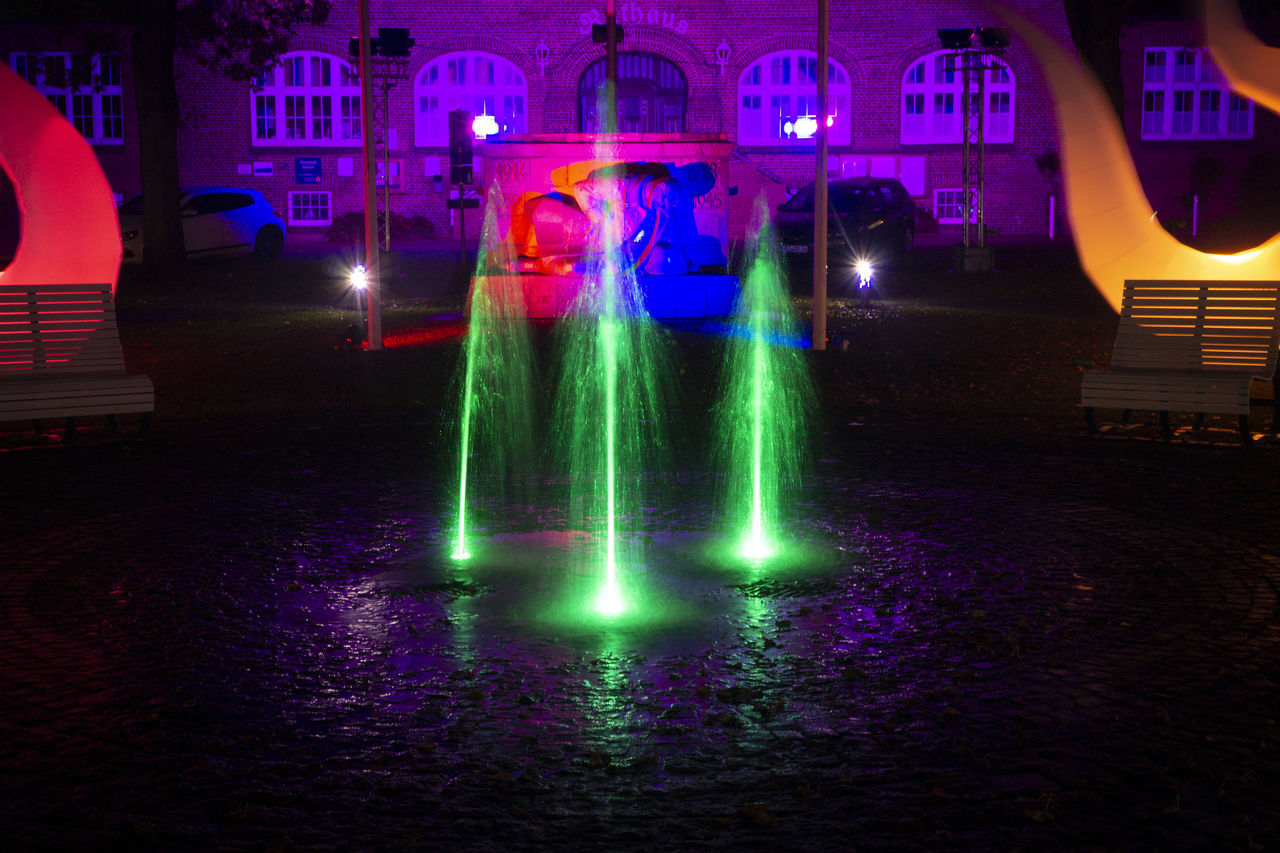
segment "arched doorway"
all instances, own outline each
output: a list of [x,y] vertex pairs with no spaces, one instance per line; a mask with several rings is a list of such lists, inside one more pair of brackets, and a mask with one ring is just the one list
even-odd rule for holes
[[[619,53],[617,86],[618,130],[622,132],[684,132],[686,125],[688,86],[685,76],[675,64],[657,55],[645,53]],[[590,133],[604,130],[599,113],[599,103],[603,97],[605,77],[605,61],[603,57],[587,67],[579,82],[579,131]]]

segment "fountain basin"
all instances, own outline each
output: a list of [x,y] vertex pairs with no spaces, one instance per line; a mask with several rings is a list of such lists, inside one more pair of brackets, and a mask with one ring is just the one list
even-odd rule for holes
[[[730,315],[739,290],[739,278],[733,275],[636,276],[649,316],[657,318],[717,317]],[[550,275],[527,274],[519,276],[528,318],[551,318],[570,315],[584,279],[577,275]]]

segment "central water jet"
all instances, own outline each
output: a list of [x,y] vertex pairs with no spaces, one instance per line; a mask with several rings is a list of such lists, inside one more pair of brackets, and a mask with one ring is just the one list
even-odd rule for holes
[[728,523],[738,529],[737,557],[757,565],[777,555],[784,507],[790,492],[797,488],[806,449],[807,424],[815,399],[802,353],[803,340],[780,265],[764,195],[756,200],[751,241],[741,293],[736,308],[725,361],[724,396],[718,414],[722,466],[726,471]]
[[570,519],[588,534],[586,576],[598,578],[588,595],[591,609],[600,616],[615,618],[633,606],[635,589],[626,573],[643,565],[643,552],[635,521],[640,518],[645,474],[661,466],[659,457],[666,444],[663,426],[668,409],[667,344],[663,333],[645,311],[643,297],[622,235],[625,204],[620,173],[611,173],[609,152],[602,148],[599,158],[601,166],[579,190],[593,224],[592,247],[579,293],[568,315],[557,324],[560,380],[556,399],[557,433],[570,491]]

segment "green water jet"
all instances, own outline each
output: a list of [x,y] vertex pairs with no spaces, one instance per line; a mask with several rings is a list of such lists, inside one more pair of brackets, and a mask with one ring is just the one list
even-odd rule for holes
[[[644,474],[659,468],[666,443],[663,425],[668,411],[669,341],[645,311],[640,287],[624,253],[620,251],[623,203],[614,178],[597,175],[591,215],[595,224],[593,247],[578,296],[569,314],[557,326],[560,380],[556,394],[557,440],[570,487],[570,520],[591,534],[592,542],[586,558],[599,582],[591,594],[594,612],[605,618],[616,618],[632,607],[635,588],[624,575],[627,567],[641,565],[644,557],[633,526],[641,514]],[[615,161],[603,144],[597,159],[603,167]]]
[[461,370],[460,399],[457,529],[451,558],[461,561],[471,558],[468,514],[477,502],[472,486],[476,473],[493,473],[489,480],[501,497],[521,467],[533,458],[533,367],[523,290],[518,276],[510,272],[510,249],[504,235],[497,233],[496,210],[504,203],[499,192],[490,191],[481,233],[480,250],[468,300],[470,317]]
[[781,548],[780,529],[785,521],[783,508],[798,489],[807,450],[808,425],[814,402],[814,393],[800,344],[801,332],[780,265],[766,201],[763,194],[756,199],[751,240],[726,354],[723,385],[725,390],[718,412],[717,430],[726,478],[726,518],[738,537],[737,557],[757,565],[776,556]]

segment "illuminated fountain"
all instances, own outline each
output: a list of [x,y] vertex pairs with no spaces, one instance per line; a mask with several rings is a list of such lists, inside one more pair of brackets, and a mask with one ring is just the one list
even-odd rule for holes
[[452,556],[456,560],[470,559],[468,511],[476,501],[471,487],[480,465],[493,475],[485,481],[499,485],[509,483],[509,475],[532,460],[532,417],[533,365],[523,297],[515,277],[508,271],[506,242],[495,228],[494,210],[499,196],[491,193],[481,233],[481,246],[469,301],[470,321],[460,373],[458,440],[459,454],[457,525]]
[[[674,549],[698,563],[701,546],[688,544],[704,534],[693,530],[656,532],[645,527],[646,508],[660,498],[651,492],[663,469],[672,382],[670,334],[648,315],[636,272],[637,250],[618,238],[626,212],[625,175],[598,171],[588,194],[593,246],[575,301],[556,323],[552,334],[555,386],[545,443],[554,449],[557,472],[543,481],[552,488],[563,482],[562,516],[555,510],[538,514],[552,523],[540,530],[499,535],[488,564],[529,561],[553,571],[541,581],[561,622],[602,619],[611,624],[652,623],[656,611],[684,605],[657,604],[667,579],[650,572],[649,560],[659,551]],[[799,326],[781,269],[764,196],[755,205],[755,222],[742,287],[728,331],[715,431],[724,491],[724,522],[734,539],[728,554],[714,546],[708,552],[715,563],[784,570],[815,562],[805,548],[784,543],[787,505],[796,494],[807,449],[806,429],[814,400]],[[468,510],[475,465],[484,461],[497,475],[532,456],[535,435],[530,394],[535,374],[520,286],[502,263],[505,250],[487,215],[483,251],[471,298],[471,326],[461,373],[460,450],[457,532],[451,551],[456,561],[469,558]],[[508,441],[521,434],[532,439],[520,449]],[[553,553],[550,559],[533,554],[544,547]]]
[[755,205],[751,244],[726,356],[723,383],[726,392],[718,413],[718,428],[727,474],[726,502],[729,525],[740,532],[735,555],[756,564],[778,555],[779,530],[788,493],[798,485],[801,463],[806,451],[807,421],[813,405],[813,394],[801,348],[802,337],[779,265],[765,197],[761,194]]
[[[475,465],[484,461],[499,474],[517,460],[532,460],[535,443],[553,449],[556,469],[542,484],[564,492],[552,508],[537,512],[541,529],[493,536],[485,565],[530,565],[547,603],[533,605],[543,618],[569,623],[650,624],[687,605],[663,590],[671,573],[650,571],[654,555],[673,549],[696,563],[705,559],[701,545],[689,545],[716,522],[688,519],[705,530],[652,530],[645,523],[659,497],[673,380],[671,335],[653,319],[655,305],[667,316],[733,315],[723,371],[724,396],[716,408],[726,521],[736,539],[731,556],[710,548],[715,563],[784,569],[803,549],[788,547],[792,557],[780,563],[787,502],[798,483],[812,398],[800,333],[778,260],[765,198],[759,198],[745,281],[736,300],[709,296],[716,287],[737,293],[737,277],[726,274],[721,242],[691,225],[696,213],[692,200],[718,190],[719,172],[704,161],[655,163],[628,157],[653,142],[611,133],[597,138],[569,164],[552,158],[551,185],[566,188],[554,193],[512,192],[516,175],[538,172],[512,158],[506,170],[493,166],[480,264],[471,293],[471,325],[461,379],[457,535],[451,544],[454,560],[466,560],[473,552],[467,517],[474,500]],[[556,318],[551,338],[554,384],[546,435],[535,435],[529,393],[535,381],[527,326],[529,317]],[[666,553],[657,560],[679,574],[684,570]],[[497,153],[510,158],[526,150],[512,143]],[[522,434],[530,440],[519,450],[508,440]],[[683,301],[682,288],[697,297],[693,303]]]
[[663,424],[668,408],[663,395],[669,387],[665,336],[646,312],[631,257],[620,248],[625,204],[622,181],[606,178],[596,181],[590,216],[594,224],[593,243],[599,250],[591,257],[575,302],[557,328],[557,348],[561,357],[555,407],[557,447],[570,483],[570,520],[589,534],[588,565],[598,567],[600,579],[593,596],[593,608],[604,616],[617,616],[627,609],[627,581],[622,576],[623,566],[642,564],[640,539],[623,536],[620,526],[623,519],[639,517],[642,479],[663,444]]

